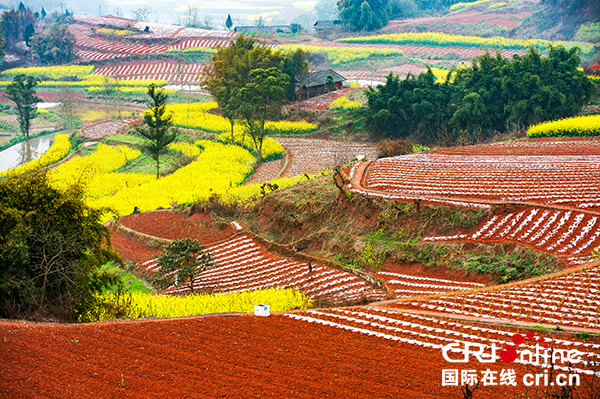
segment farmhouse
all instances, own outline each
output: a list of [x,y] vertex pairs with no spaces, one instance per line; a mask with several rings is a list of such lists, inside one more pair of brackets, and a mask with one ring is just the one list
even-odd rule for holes
[[335,86],[335,90],[340,90],[343,86],[343,82],[347,79],[331,69],[327,69],[313,72],[296,77],[296,95],[309,93],[307,97],[317,96],[328,92],[328,91],[325,85],[328,76],[331,75]]
[[332,33],[343,29],[343,26],[341,24],[337,24],[330,20],[317,20],[313,25],[316,32],[317,36],[321,37],[325,37]]

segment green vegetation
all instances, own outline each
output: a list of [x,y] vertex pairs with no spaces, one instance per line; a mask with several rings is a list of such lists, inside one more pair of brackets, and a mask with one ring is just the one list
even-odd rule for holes
[[0,318],[35,318],[51,316],[63,320],[75,320],[78,314],[94,304],[94,295],[110,285],[118,283],[118,279],[99,268],[110,259],[120,262],[118,255],[110,248],[108,229],[99,222],[104,211],[90,209],[85,203],[81,188],[74,186],[64,191],[51,188],[45,173],[41,172],[34,174],[12,177],[0,181],[0,260]]
[[368,107],[366,114],[366,125],[374,132],[387,137],[404,138],[418,134],[421,142],[448,145],[454,144],[461,130],[468,130],[470,142],[483,140],[496,132],[502,132],[511,126],[525,126],[542,121],[574,116],[579,112],[595,92],[595,85],[577,68],[580,61],[577,49],[566,50],[560,47],[551,47],[548,57],[543,58],[536,50],[531,49],[523,56],[509,60],[498,54],[494,57],[488,54],[475,58],[472,67],[461,68],[452,73],[453,77],[440,84],[430,69],[417,77],[410,76],[402,81],[390,74],[385,85],[367,91]]
[[346,28],[356,31],[360,30],[367,31],[375,30],[384,26],[389,22],[390,16],[390,6],[388,0],[338,0],[339,17]]
[[31,39],[31,48],[37,61],[47,65],[67,63],[71,62],[76,57],[75,42],[75,38],[68,28],[68,25],[57,22],[43,31],[41,35],[35,36]]
[[36,104],[42,101],[36,94],[35,87],[39,80],[32,76],[18,75],[14,77],[13,82],[6,87],[6,95],[11,101],[15,102],[16,106],[19,124],[22,134],[28,137],[31,119],[35,118],[37,114]]
[[122,281],[122,284],[118,283],[108,285],[103,292],[106,293],[116,293],[120,290],[127,292],[152,293],[153,289],[149,288],[150,284],[139,277],[121,268],[116,266],[109,262],[105,264],[101,267],[101,271],[105,271],[115,276]]
[[149,110],[144,113],[144,120],[142,124],[136,127],[136,132],[145,138],[146,142],[143,144],[143,148],[147,151],[156,162],[156,174],[157,180],[160,176],[160,156],[169,144],[176,140],[178,131],[173,128],[172,114],[166,114],[166,107],[168,96],[162,89],[157,90],[156,85],[152,83],[148,87],[148,95],[151,99],[149,103]]
[[154,283],[158,288],[165,289],[174,285],[178,287],[183,286],[189,286],[191,293],[194,294],[194,283],[202,272],[217,265],[214,261],[210,252],[204,251],[204,246],[196,241],[188,238],[181,240],[176,240],[163,247],[164,251],[157,260],[158,267]]
[[251,208],[210,208],[218,214],[223,209],[223,216],[243,220],[250,229],[276,242],[299,248],[311,248],[311,252],[320,257],[334,259],[349,267],[374,271],[387,262],[400,263],[419,263],[433,269],[446,268],[460,270],[466,274],[486,274],[499,283],[521,279],[557,271],[558,263],[555,257],[513,245],[492,245],[442,244],[420,243],[421,238],[428,235],[439,236],[452,235],[473,229],[492,213],[489,209],[478,210],[400,202],[396,200],[368,198],[356,193],[344,194],[331,182],[332,174],[305,181],[283,190],[271,192],[258,199]]

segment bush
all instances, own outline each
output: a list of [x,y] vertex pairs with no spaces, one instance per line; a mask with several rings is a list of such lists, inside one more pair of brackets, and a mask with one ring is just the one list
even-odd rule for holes
[[85,204],[83,191],[76,185],[62,191],[51,187],[45,171],[33,174],[8,178],[0,181],[0,317],[13,318],[38,318],[51,316],[63,320],[75,320],[78,314],[94,303],[94,294],[101,292],[103,288],[119,282],[117,278],[100,270],[101,265],[110,260],[121,261],[110,245],[110,235],[108,229],[99,222],[104,211],[91,209]]
[[378,158],[390,157],[409,154],[413,153],[413,144],[406,140],[400,140],[384,139],[379,142],[377,146],[377,150]]

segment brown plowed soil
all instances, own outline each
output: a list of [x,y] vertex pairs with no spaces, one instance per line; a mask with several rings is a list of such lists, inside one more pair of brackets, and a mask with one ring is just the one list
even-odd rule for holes
[[[211,317],[151,321],[100,323],[85,325],[47,325],[0,323],[0,398],[289,398],[461,398],[460,387],[441,387],[441,376],[443,368],[484,369],[500,370],[502,365],[473,363],[456,365],[445,362],[439,350],[422,348],[277,316],[262,318],[252,316],[230,317]],[[476,397],[495,398],[512,397],[513,389],[503,386],[481,387]],[[523,372],[517,365],[511,364],[520,376]]]
[[169,210],[160,210],[158,211],[127,215],[121,218],[120,223],[124,226],[138,232],[157,237],[166,239],[175,240],[189,238],[195,239],[204,244],[208,244],[224,240],[234,233],[234,229],[228,225],[217,225],[208,214],[194,214],[188,218],[182,214],[175,213]]
[[160,255],[162,251],[156,249],[152,249],[141,243],[133,240],[129,237],[117,231],[111,231],[111,244],[120,254],[123,259],[132,261],[136,263],[141,263],[147,261],[155,256]]

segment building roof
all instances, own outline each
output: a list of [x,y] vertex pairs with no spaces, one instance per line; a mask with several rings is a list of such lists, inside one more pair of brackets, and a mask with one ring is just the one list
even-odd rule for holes
[[340,29],[343,27],[339,24],[335,24],[334,21],[328,20],[319,20],[315,22],[313,26],[314,26],[316,30],[336,29]]
[[[332,75],[334,83],[342,82],[346,80],[345,78],[330,68],[326,70],[317,71],[303,75],[303,86],[307,87],[311,87],[325,85],[326,80],[328,75]],[[299,82],[298,77],[295,81]]]

